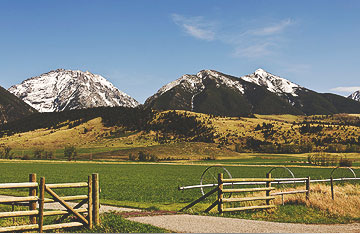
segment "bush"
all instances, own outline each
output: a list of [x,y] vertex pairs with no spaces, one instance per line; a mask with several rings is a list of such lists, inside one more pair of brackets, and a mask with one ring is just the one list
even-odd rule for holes
[[339,162],[339,166],[342,167],[352,167],[353,162],[352,161],[352,160],[345,158],[341,158]]
[[138,158],[137,157],[135,154],[130,153],[129,156],[129,160],[132,161],[137,161]]
[[318,152],[320,153],[315,153],[309,156],[308,157],[308,163],[321,166],[335,166],[338,162],[338,156],[336,155],[327,154],[322,152]]
[[134,161],[151,162],[155,162],[159,161],[159,158],[155,155],[147,152],[141,151],[140,151],[139,150],[138,155],[130,153],[129,156],[129,160]]
[[151,154],[150,156],[150,160],[151,162],[155,162],[159,161],[158,157],[155,155]]
[[245,151],[242,146],[243,145],[237,144],[235,146],[235,151],[241,153],[245,152]]
[[9,146],[3,145],[1,146],[2,148],[0,152],[0,158],[1,158],[10,159],[8,158],[12,159],[12,155],[13,155],[11,152],[12,148]]
[[30,160],[30,159],[29,155],[26,154],[20,159],[25,160]]
[[75,146],[66,146],[64,149],[64,157],[68,159],[68,161],[75,160],[76,160],[77,152]]
[[307,158],[308,163],[311,164],[312,164],[312,156],[309,155]]
[[148,157],[151,156],[147,153],[142,151],[139,151],[138,154],[138,161],[148,161]]
[[44,149],[35,149],[33,155],[34,153],[34,158],[37,159],[42,159],[43,157]]
[[210,156],[206,157],[203,159],[209,161],[216,160],[216,156],[212,155]]
[[54,157],[54,152],[52,151],[44,151],[44,158],[47,159],[53,159]]

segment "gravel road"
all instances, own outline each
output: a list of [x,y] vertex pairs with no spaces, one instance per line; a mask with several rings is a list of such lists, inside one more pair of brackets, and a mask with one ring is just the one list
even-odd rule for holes
[[348,224],[324,225],[301,224],[281,223],[261,221],[249,220],[230,218],[208,216],[204,216],[181,214],[183,215],[166,215],[160,216],[138,217],[132,217],[127,219],[134,221],[149,224],[170,230],[175,232],[186,233],[360,233],[360,223]]

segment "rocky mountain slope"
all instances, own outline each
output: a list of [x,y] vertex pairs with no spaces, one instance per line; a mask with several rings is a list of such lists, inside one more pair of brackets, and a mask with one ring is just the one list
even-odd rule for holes
[[352,99],[356,101],[360,101],[360,90],[358,91],[357,91],[350,95],[348,98]]
[[37,111],[30,106],[14,95],[12,94],[2,87],[0,87],[0,124],[1,124],[13,121],[29,115],[36,112]]
[[359,103],[337,95],[331,94],[321,94],[300,86],[285,79],[267,72],[262,69],[258,69],[252,74],[241,77],[236,77],[228,75],[212,70],[203,70],[195,75],[184,75],[178,79],[164,86],[155,94],[147,99],[144,105],[148,107],[161,110],[174,109],[179,109],[211,114],[233,116],[240,116],[254,113],[261,114],[329,114],[345,112],[350,113],[360,113],[360,107]]
[[28,79],[17,85],[10,87],[9,91],[36,109],[41,112],[48,112],[87,108],[105,106],[115,106],[134,107],[140,104],[136,100],[119,90],[103,77],[99,75],[93,74],[87,71],[86,72],[62,69],[58,69],[32,78]]

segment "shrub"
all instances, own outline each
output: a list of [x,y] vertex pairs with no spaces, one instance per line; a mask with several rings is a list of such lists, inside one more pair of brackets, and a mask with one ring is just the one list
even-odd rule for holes
[[44,149],[43,149],[37,148],[39,149],[35,149],[33,155],[34,153],[34,158],[37,159],[42,159],[44,151]]
[[206,157],[203,159],[209,161],[216,160],[216,156],[212,155],[210,156]]
[[129,156],[129,160],[132,161],[137,161],[137,156],[134,154],[130,153]]
[[44,158],[47,159],[53,159],[54,157],[54,152],[52,151],[44,151]]
[[77,152],[75,146],[66,146],[64,149],[64,157],[68,159],[68,161],[75,160],[76,160]]
[[339,162],[339,166],[342,167],[352,167],[352,162],[353,164],[352,160],[345,158],[341,158]]
[[235,151],[240,153],[245,152],[245,151],[242,146],[243,145],[237,144],[235,146]]
[[1,146],[2,148],[0,152],[0,157],[3,158],[7,159],[12,158],[12,154],[11,152],[12,148],[9,146],[3,145]]
[[311,164],[312,164],[312,156],[310,154],[307,158],[308,163]]
[[150,156],[150,160],[151,162],[155,162],[159,161],[158,157],[155,155],[151,154]]
[[308,162],[311,164],[322,166],[334,166],[337,164],[338,160],[338,156],[324,153],[325,152],[318,152],[320,153],[315,153],[309,156],[308,157]]
[[29,155],[26,154],[20,159],[25,160],[30,160],[30,159]]
[[147,156],[148,154],[142,151],[139,151],[138,154],[138,161],[147,161]]
[[155,162],[159,161],[159,158],[155,155],[148,152],[140,151],[139,151],[137,155],[135,154],[130,153],[129,156],[129,160],[134,161],[151,162]]

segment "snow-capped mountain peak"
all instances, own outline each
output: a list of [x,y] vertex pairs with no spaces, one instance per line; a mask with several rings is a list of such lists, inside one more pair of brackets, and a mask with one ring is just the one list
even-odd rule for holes
[[10,87],[9,91],[17,96],[36,109],[41,112],[47,112],[96,107],[101,106],[117,106],[134,107],[140,104],[137,101],[121,91],[103,77],[97,74],[93,74],[89,71],[83,72],[79,70],[73,70],[57,69],[41,75],[25,80],[21,84]]
[[218,85],[222,84],[228,86],[228,87],[236,89],[242,93],[244,93],[244,90],[242,86],[239,81],[233,80],[223,75],[219,72],[212,70],[202,70],[195,75],[191,75],[187,74],[182,76],[176,80],[169,83],[160,88],[156,94],[158,96],[159,96],[168,91],[176,86],[181,85],[187,90],[191,92],[192,93],[196,93],[204,89],[204,81],[207,79],[211,79],[215,81]]
[[358,91],[357,91],[350,95],[348,98],[358,101],[360,101],[360,90]]
[[176,88],[180,89],[189,94],[190,96],[189,103],[185,104],[184,102],[182,105],[188,106],[190,110],[194,111],[194,99],[204,91],[209,83],[215,84],[215,87],[218,88],[221,86],[225,86],[229,88],[234,90],[239,93],[244,94],[244,89],[242,85],[237,78],[232,79],[225,75],[219,72],[212,70],[202,70],[195,75],[191,75],[187,74],[182,76],[176,80],[169,83],[160,88],[154,95],[148,98],[145,102],[145,106],[147,106],[165,93]]
[[270,91],[277,94],[277,95],[290,94],[293,96],[299,96],[295,93],[297,89],[301,88],[302,87],[288,80],[275,75],[273,75],[260,68],[259,68],[252,74],[241,77],[240,78],[246,81],[265,87]]
[[256,76],[261,77],[265,77],[270,73],[268,73],[264,70],[262,68],[258,68],[254,73]]

